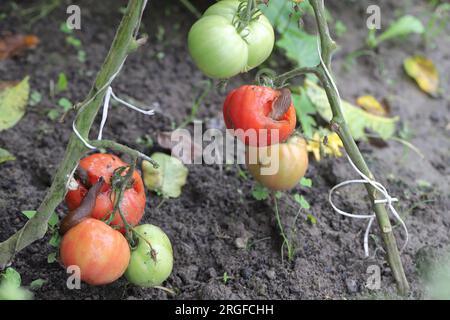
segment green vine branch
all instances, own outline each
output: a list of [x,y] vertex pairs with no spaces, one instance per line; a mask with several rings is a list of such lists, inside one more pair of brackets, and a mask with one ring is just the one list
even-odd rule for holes
[[[319,79],[325,91],[331,107],[333,115],[330,126],[340,137],[349,157],[360,171],[374,181],[374,177],[367,165],[351,134],[350,130],[344,118],[341,107],[341,100],[333,79],[331,75],[331,58],[333,53],[336,48],[336,44],[331,37],[325,15],[324,0],[309,0],[312,6],[315,14],[320,41],[321,63],[315,67],[309,68],[298,68],[278,76],[274,80],[275,83],[283,85],[286,81],[292,78],[310,73],[315,74]],[[387,254],[387,259],[391,269],[400,294],[407,295],[409,290],[409,285],[405,274],[400,255],[387,210],[384,203],[376,203],[375,200],[379,200],[379,192],[370,184],[365,184],[370,199],[381,231],[381,234]]]
[[[86,141],[95,118],[99,110],[108,86],[115,75],[119,73],[129,53],[134,51],[145,41],[137,38],[139,28],[142,15],[146,6],[147,0],[130,0],[128,6],[120,24],[108,54],[97,76],[93,86],[84,103],[79,104],[76,127],[80,134]],[[64,157],[56,173],[51,186],[37,211],[36,215],[32,218],[16,233],[0,244],[0,268],[4,268],[13,259],[14,255],[35,241],[45,236],[49,218],[56,208],[63,200],[66,193],[66,187],[70,178],[79,161],[89,150],[74,132],[70,138]],[[90,142],[97,148],[105,148],[128,154],[133,158],[141,157],[152,162],[152,160],[138,151],[112,141],[103,140]]]

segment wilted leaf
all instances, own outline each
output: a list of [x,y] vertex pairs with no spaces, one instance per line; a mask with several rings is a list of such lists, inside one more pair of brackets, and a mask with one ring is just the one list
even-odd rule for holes
[[[335,157],[341,157],[342,155],[341,149],[343,146],[343,144],[337,133],[328,131],[328,130],[323,129],[315,132],[312,139],[308,140],[307,150],[313,154],[316,161],[320,161],[323,155],[331,155]],[[326,136],[326,144],[323,142]]]
[[157,169],[153,167],[153,165],[146,161],[143,162],[144,184],[151,190],[161,193],[164,198],[176,198],[180,196],[182,187],[186,184],[187,174],[188,176],[188,170],[180,160],[163,153],[156,152],[150,157],[160,165]]
[[312,115],[316,114],[317,112],[314,106],[306,94],[303,89],[302,94],[292,94],[292,99],[296,112],[298,121],[300,122],[303,133],[307,138],[312,138],[313,130],[317,125],[315,120]]
[[158,133],[157,140],[158,144],[163,148],[171,150],[171,155],[179,159],[185,164],[189,164],[196,163],[197,161],[202,159],[202,147],[196,143],[191,139],[191,135],[188,130],[178,130],[174,131],[170,131],[162,132]]
[[420,88],[425,92],[431,95],[435,95],[439,88],[439,74],[434,64],[431,60],[426,57],[422,56],[413,56],[405,59],[403,63],[406,73],[415,80]]
[[377,37],[377,44],[382,42],[393,38],[405,36],[409,34],[414,33],[420,34],[424,32],[425,28],[419,19],[415,17],[410,15],[406,15],[393,22],[388,28],[387,30]]
[[11,87],[6,88],[0,92],[0,131],[13,127],[24,115],[29,96],[29,77],[27,77],[16,85]]
[[[381,138],[386,139],[392,137],[395,132],[396,126],[396,122],[400,119],[397,117],[390,118],[373,115],[343,100],[342,101],[341,106],[344,117],[350,129],[354,139],[359,140],[367,140],[365,129],[369,129],[378,134]],[[325,91],[320,87],[311,81],[306,80],[305,83],[306,92],[311,101],[315,106],[318,112],[325,121],[331,121],[332,117],[332,111],[328,100]]]
[[7,35],[7,36],[0,38],[0,60],[2,60],[19,55],[20,54],[27,49],[31,49],[36,47],[39,42],[39,38],[33,35]]
[[387,115],[387,111],[385,107],[374,97],[370,95],[365,95],[357,98],[356,103],[359,106],[366,111],[372,114],[381,116],[385,116]]
[[16,160],[15,156],[13,155],[8,151],[2,148],[0,148],[0,164],[8,161],[12,161]]

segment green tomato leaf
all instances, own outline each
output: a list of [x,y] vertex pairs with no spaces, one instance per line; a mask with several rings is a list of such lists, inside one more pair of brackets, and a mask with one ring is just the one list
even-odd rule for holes
[[29,104],[30,106],[34,106],[38,105],[41,101],[42,100],[42,96],[41,93],[35,90],[34,90],[31,92]]
[[312,186],[312,180],[308,178],[302,177],[302,179],[300,181],[300,185],[305,186],[303,187],[311,188]]
[[421,21],[417,18],[413,16],[409,15],[405,15],[392,23],[385,32],[376,38],[377,44],[390,39],[405,36],[412,33],[422,34],[425,30],[425,29]]
[[301,125],[302,131],[306,138],[312,138],[315,127],[316,128],[317,124],[313,116],[313,115],[317,114],[317,110],[303,90],[301,94],[292,94],[292,100],[295,108],[298,121]]
[[298,194],[295,194],[294,196],[294,200],[299,204],[300,204],[301,207],[306,210],[310,209],[310,205],[308,201],[302,196]]
[[49,254],[47,258],[47,262],[50,264],[55,262],[57,261],[56,254],[57,256],[56,252],[53,252]]
[[49,244],[53,247],[58,248],[60,244],[61,240],[61,238],[58,232],[54,232],[50,240],[49,239]]
[[157,152],[150,157],[159,164],[159,168],[155,169],[148,161],[143,161],[144,184],[151,190],[161,193],[164,198],[176,198],[180,196],[182,188],[186,183],[188,174],[188,170],[180,160],[163,153]]
[[265,187],[259,184],[256,184],[252,190],[252,195],[254,198],[255,199],[259,201],[264,200],[266,200],[269,196],[269,190]]
[[65,74],[66,73],[61,73],[58,75],[58,79],[56,89],[57,92],[61,92],[67,90],[68,86],[68,80]]
[[35,210],[25,210],[27,211],[22,211],[23,214],[29,219],[33,218],[35,216],[36,212]]
[[0,164],[1,164],[8,161],[12,161],[16,160],[15,156],[13,155],[8,151],[6,149],[0,148]]
[[312,13],[312,8],[308,1],[304,1],[299,4],[298,5],[299,10],[296,11],[290,1],[282,0],[270,0],[268,5],[262,5],[259,7],[261,11],[268,19],[271,23],[276,29],[278,33],[283,34],[287,29],[292,28],[298,28],[298,22],[301,17],[306,13]]
[[320,62],[317,49],[317,40],[315,35],[309,34],[300,28],[298,21],[307,13],[312,13],[312,8],[308,1],[304,1],[298,4],[299,11],[295,11],[291,1],[279,0],[270,0],[267,6],[263,5],[259,7],[261,10],[282,37],[275,43],[277,47],[284,50],[287,57],[301,67],[310,67],[315,66]]
[[21,82],[14,86],[7,88],[0,92],[0,131],[2,131],[10,128],[17,124],[18,121],[24,116],[29,96],[30,89],[29,82],[29,78],[27,75]]
[[317,42],[317,38],[315,35],[311,35],[297,28],[290,28],[285,32],[283,33],[281,37],[276,43],[277,46],[285,51],[286,56],[294,62],[300,67],[311,67],[315,66],[319,64],[320,60],[318,53]]
[[64,112],[66,112],[71,109],[73,105],[71,101],[66,98],[62,98],[58,101],[58,105],[63,108]]
[[[342,110],[345,119],[350,129],[354,139],[359,140],[367,140],[365,129],[369,129],[375,132],[383,139],[388,139],[394,135],[399,117],[395,117],[391,118],[373,115],[343,100],[342,101]],[[316,108],[321,117],[326,121],[330,122],[332,118],[332,111],[328,100],[325,91],[320,87],[309,80],[305,80],[305,87],[307,95]]]
[[14,268],[10,267],[6,269],[6,271],[2,274],[1,279],[2,279],[1,284],[8,283],[12,286],[18,288],[20,287],[21,283],[21,277],[20,275]]
[[49,227],[53,228],[58,224],[59,220],[59,219],[58,215],[54,212],[53,212],[50,217],[48,221],[48,223]]
[[0,300],[28,300],[33,298],[33,294],[28,290],[21,287],[21,276],[17,271],[10,267],[6,269],[6,270],[0,277],[1,282],[0,283]]
[[47,281],[48,280],[41,279],[37,279],[33,281],[30,284],[30,289],[35,290],[40,289]]

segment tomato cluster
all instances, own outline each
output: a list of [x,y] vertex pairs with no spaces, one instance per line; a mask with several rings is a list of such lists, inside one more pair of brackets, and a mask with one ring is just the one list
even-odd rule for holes
[[[114,212],[115,202],[118,192],[115,181],[126,175],[129,169],[128,165],[119,158],[113,155],[100,153],[91,155],[81,160],[77,172],[77,187],[69,190],[66,196],[66,202],[70,210],[69,214],[61,222],[60,231],[63,235],[60,247],[61,262],[67,267],[74,265],[78,267],[80,271],[81,280],[92,285],[101,285],[110,283],[116,280],[126,272],[128,278],[131,283],[142,286],[154,286],[159,285],[168,278],[171,272],[173,263],[173,253],[170,241],[166,234],[160,229],[154,226],[146,224],[135,227],[143,217],[146,199],[144,187],[140,174],[136,170],[132,174],[131,184],[127,185],[119,206],[121,213],[126,221],[124,222],[118,212]],[[127,228],[131,228],[131,238],[136,244],[132,251],[125,235]]]

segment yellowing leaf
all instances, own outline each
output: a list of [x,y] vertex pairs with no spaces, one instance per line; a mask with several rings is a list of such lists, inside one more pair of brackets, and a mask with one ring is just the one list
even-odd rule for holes
[[155,168],[148,161],[144,161],[142,165],[143,167],[144,182],[147,187],[148,188],[159,193],[166,198],[176,198],[180,196],[182,187],[186,184],[187,174],[188,176],[188,170],[180,160],[163,153],[157,152],[150,157],[159,164],[159,168]]
[[323,154],[324,155],[330,155],[336,157],[341,157],[343,152],[339,149],[343,147],[343,143],[339,137],[335,132],[331,132],[327,130],[321,130],[320,132],[318,131],[315,132],[312,139],[308,141],[307,150],[313,154],[316,161],[320,161]]
[[29,96],[30,87],[29,86],[29,77],[27,77],[21,81],[21,82],[14,86],[6,88],[0,92],[0,131],[13,127],[24,115]]
[[[365,129],[370,129],[376,133],[383,139],[388,139],[394,135],[396,127],[396,122],[400,119],[397,117],[390,118],[373,115],[343,100],[342,101],[341,106],[344,117],[350,129],[354,139],[359,140],[367,140]],[[326,121],[331,121],[333,114],[325,92],[321,87],[309,80],[305,80],[305,86],[306,92],[311,101],[315,106],[321,117]]]
[[11,161],[12,161],[16,160],[15,156],[10,153],[9,151],[4,149],[0,147],[0,164],[4,162]]
[[425,92],[431,95],[435,95],[439,88],[439,74],[434,64],[431,60],[426,57],[422,56],[413,56],[405,59],[403,63],[404,68],[407,74],[415,80],[420,88]]
[[370,95],[359,96],[356,102],[358,106],[359,106],[366,111],[372,114],[381,116],[385,116],[387,115],[387,111],[386,110],[380,102],[374,97]]

